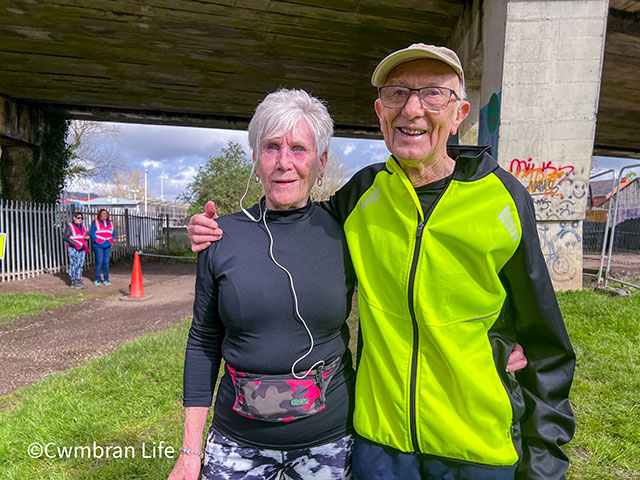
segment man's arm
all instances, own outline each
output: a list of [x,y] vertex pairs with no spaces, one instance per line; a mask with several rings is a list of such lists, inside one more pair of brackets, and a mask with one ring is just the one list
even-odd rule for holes
[[[205,207],[205,213],[192,215],[187,230],[192,251],[196,253],[204,250],[210,246],[212,242],[216,242],[222,238],[223,232],[214,218],[218,218],[214,202],[208,201]],[[357,200],[357,196],[361,193],[363,183],[362,179],[355,179],[356,175],[345,185],[328,201],[320,202],[320,206],[329,212],[339,221],[344,222],[348,213]],[[521,371],[527,364],[527,359],[520,344],[516,344],[508,360],[507,370],[511,372]]]

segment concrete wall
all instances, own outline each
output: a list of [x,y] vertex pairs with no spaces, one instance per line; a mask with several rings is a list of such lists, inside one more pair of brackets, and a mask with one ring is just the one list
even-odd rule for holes
[[582,221],[585,215],[589,175],[594,139],[608,6],[607,0],[573,1],[507,1],[489,0],[483,3],[483,39],[484,55],[479,126],[479,143],[491,145],[500,164],[524,184],[533,197],[543,251],[556,289],[576,289],[582,287]]
[[0,96],[0,176],[2,180],[0,184],[0,193],[3,197],[18,200],[31,200],[28,183],[32,166],[36,164],[40,158],[41,153],[39,147],[42,141],[45,121],[44,116],[40,110],[29,105],[23,104],[5,96]]

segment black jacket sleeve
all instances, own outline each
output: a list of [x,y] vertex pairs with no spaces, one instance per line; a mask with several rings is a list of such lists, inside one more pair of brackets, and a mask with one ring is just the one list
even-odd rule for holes
[[221,347],[225,332],[224,326],[221,321],[218,314],[218,289],[215,281],[213,267],[213,258],[216,248],[216,243],[198,255],[198,262],[192,325],[190,329],[186,348],[183,385],[184,396],[183,403],[185,407],[196,406],[210,406],[222,358]]
[[[507,292],[507,304],[515,331],[516,341],[522,345],[529,365],[516,375],[524,396],[525,413],[520,422],[522,441],[522,456],[517,468],[516,479],[547,480],[563,479],[570,463],[560,447],[572,438],[575,428],[575,420],[569,400],[569,392],[575,368],[575,355],[568,337],[538,238],[534,207],[529,195],[519,183],[510,189],[517,206],[522,228],[522,239],[516,252],[503,269],[500,275]],[[510,183],[511,179],[502,178],[505,183]]]
[[65,241],[67,245],[75,247],[75,243],[71,238],[71,229],[69,225],[70,224],[65,224],[63,232],[63,237],[64,243]]

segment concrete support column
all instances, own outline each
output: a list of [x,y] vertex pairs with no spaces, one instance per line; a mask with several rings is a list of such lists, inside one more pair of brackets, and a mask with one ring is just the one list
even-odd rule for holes
[[499,163],[523,183],[533,197],[541,244],[555,288],[561,290],[582,288],[582,223],[584,219],[595,130],[608,8],[608,0],[564,1],[560,0],[532,1],[506,0],[488,0],[484,2],[483,23],[484,56],[479,123],[479,143],[492,146]]
[[30,170],[34,162],[34,158],[36,153],[33,148],[26,146],[3,146],[0,158],[0,170],[2,177],[2,181],[0,184],[0,193],[5,197],[15,200],[26,201],[30,201],[31,197],[28,184],[30,176]]
[[479,123],[479,109],[481,93],[481,89],[479,83],[470,84],[467,80],[466,90],[467,98],[471,106],[469,114],[459,128],[459,144],[464,145],[478,145]]
[[470,113],[458,129],[458,143],[462,145],[478,145],[479,112],[481,89],[482,65],[483,61],[482,38],[482,2],[478,0],[472,0],[468,4],[453,30],[450,43],[462,62],[465,74],[467,100],[470,102],[471,108]]

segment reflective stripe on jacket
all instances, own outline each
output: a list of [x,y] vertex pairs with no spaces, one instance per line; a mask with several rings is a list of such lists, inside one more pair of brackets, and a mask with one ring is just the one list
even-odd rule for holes
[[81,230],[74,222],[70,222],[69,225],[71,233],[70,237],[73,241],[77,250],[85,249],[85,253],[88,253],[88,246],[85,238],[86,232],[86,228],[83,224]]
[[111,221],[108,221],[106,227],[103,222],[96,219],[95,222],[95,235],[97,244],[101,244],[106,241],[113,244],[113,225]]
[[[527,479],[562,479],[569,462],[559,446],[571,439],[575,424],[568,398],[575,361],[538,240],[533,205],[526,189],[480,147],[449,147],[449,155],[457,161],[452,178],[430,212],[423,212],[415,189],[393,156],[385,163],[366,167],[355,175],[330,203],[335,215],[342,220],[352,260],[357,274],[362,351],[357,371],[354,425],[359,434],[372,441],[406,452],[422,453],[459,461],[495,467],[518,464],[518,474],[525,469]],[[530,364],[517,378],[505,372],[507,360],[516,339],[523,347]]]

